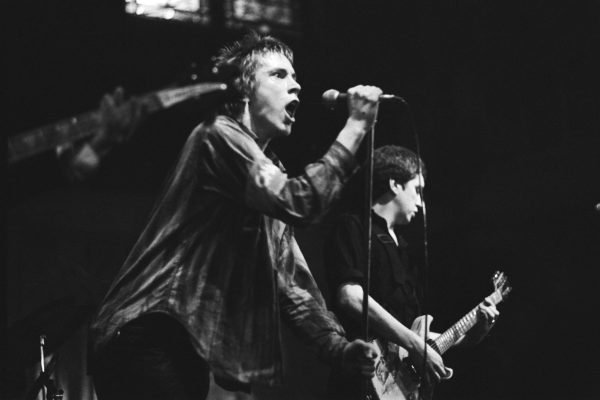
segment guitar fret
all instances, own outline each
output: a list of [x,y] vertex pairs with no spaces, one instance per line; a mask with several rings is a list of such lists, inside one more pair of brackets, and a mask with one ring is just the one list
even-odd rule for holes
[[477,308],[474,308],[462,318],[458,321],[445,332],[435,341],[440,350],[442,354],[455,344],[458,339],[474,326],[475,322],[476,322]]

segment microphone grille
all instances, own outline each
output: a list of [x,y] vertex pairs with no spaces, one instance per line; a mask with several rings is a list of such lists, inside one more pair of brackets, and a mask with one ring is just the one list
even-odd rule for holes
[[334,89],[327,89],[322,95],[322,102],[324,106],[332,108],[335,106],[338,97],[340,92]]

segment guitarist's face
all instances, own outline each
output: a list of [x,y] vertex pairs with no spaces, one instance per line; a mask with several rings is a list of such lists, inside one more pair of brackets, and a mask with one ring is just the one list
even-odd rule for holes
[[424,186],[424,179],[422,175],[414,178],[402,185],[391,180],[392,189],[395,193],[395,197],[393,201],[396,208],[396,224],[403,225],[408,224],[417,213],[422,205],[421,193]]

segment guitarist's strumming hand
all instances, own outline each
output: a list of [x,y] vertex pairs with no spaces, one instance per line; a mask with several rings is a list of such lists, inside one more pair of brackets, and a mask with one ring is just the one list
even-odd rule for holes
[[[407,347],[407,350],[413,366],[415,367],[420,375],[426,378],[427,381],[437,383],[444,379],[447,379],[451,376],[452,372],[449,368],[445,367],[442,356],[430,346],[424,342],[424,339],[415,334],[411,341],[411,346]],[[426,355],[425,352],[425,345],[426,347]]]
[[357,339],[347,344],[343,351],[342,361],[344,368],[355,373],[358,373],[366,377],[370,377],[374,376],[376,361],[380,357],[380,353],[376,346],[371,343],[366,342],[360,339]]

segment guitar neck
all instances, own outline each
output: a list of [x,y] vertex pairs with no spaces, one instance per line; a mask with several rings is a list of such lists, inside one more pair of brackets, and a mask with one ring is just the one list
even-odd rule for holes
[[8,162],[12,163],[20,160],[55,148],[62,145],[88,137],[96,132],[100,123],[100,114],[96,111],[84,113],[58,122],[18,134],[8,138]]
[[[434,341],[441,354],[445,352],[450,348],[466,333],[478,322],[478,306],[476,306],[442,334]],[[491,295],[486,298],[489,302],[495,305],[502,301],[502,296],[498,289],[491,294]]]
[[[13,163],[21,160],[91,136],[97,133],[104,127],[105,123],[99,110],[95,110],[79,114],[72,117],[63,119],[57,122],[31,130],[23,132],[8,138],[8,164]],[[156,111],[162,107],[156,95],[157,94],[148,94],[138,99],[149,113]],[[124,104],[119,107],[126,107],[128,104]]]
[[[83,113],[70,118],[64,119],[52,124],[18,134],[8,138],[8,160],[10,164],[45,151],[92,136],[104,128],[106,123],[100,110],[96,110]],[[149,114],[203,94],[220,91],[225,91],[228,87],[222,82],[205,82],[188,86],[173,88],[169,88],[144,94],[128,101],[116,108],[126,112],[125,108],[130,106],[132,101],[137,102],[143,109],[145,114]]]

